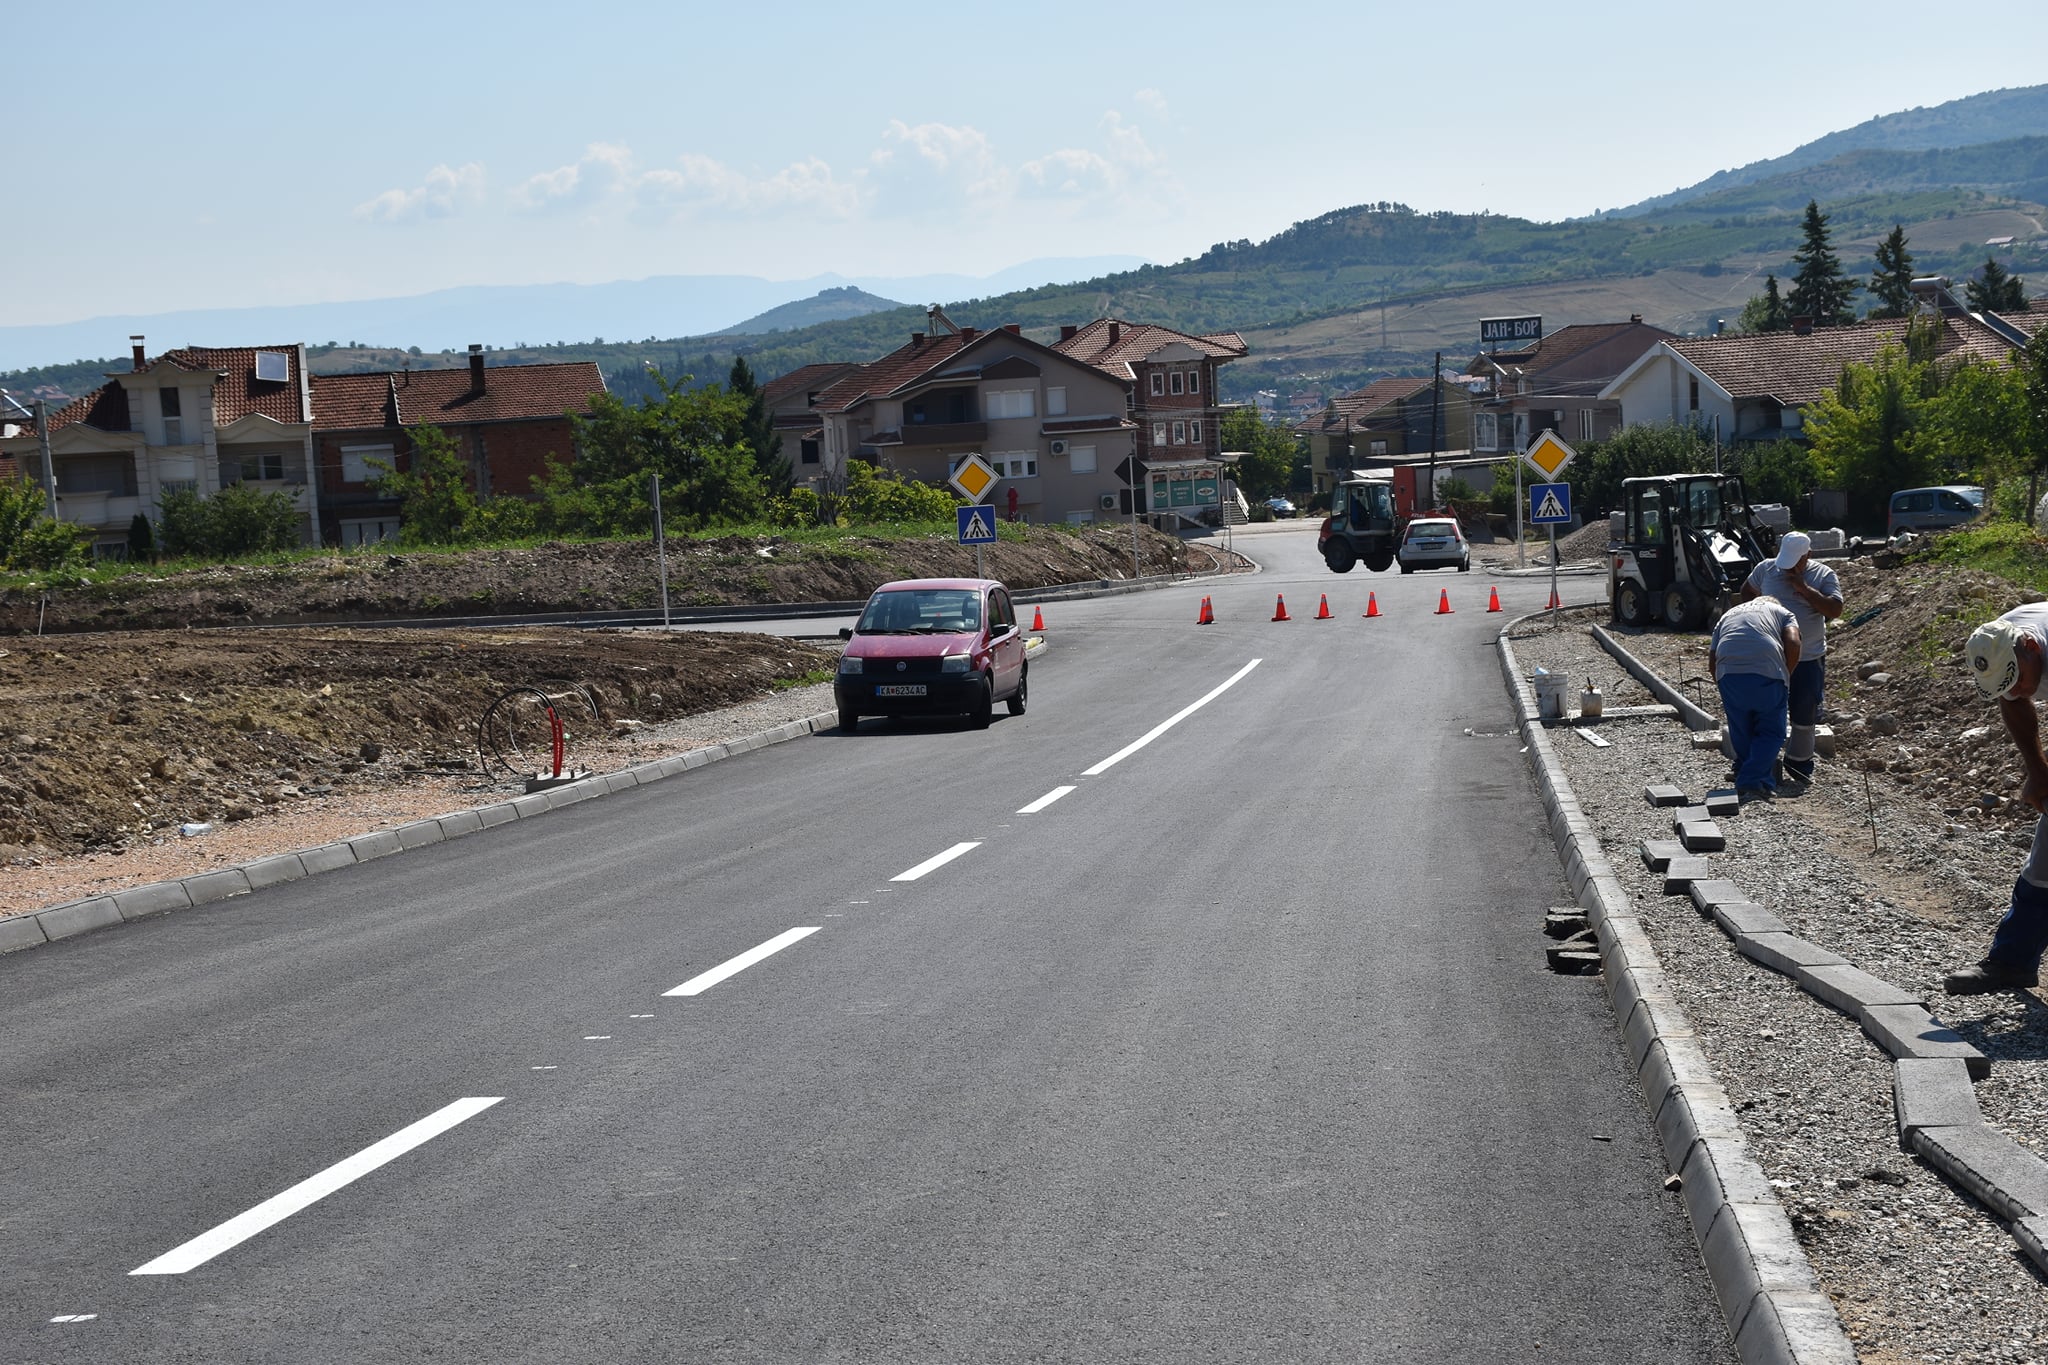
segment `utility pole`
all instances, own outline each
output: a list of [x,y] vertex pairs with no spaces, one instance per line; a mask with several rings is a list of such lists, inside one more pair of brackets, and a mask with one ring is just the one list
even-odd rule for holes
[[1428,496],[1430,510],[1434,510],[1436,501],[1436,459],[1438,451],[1441,397],[1441,351],[1435,353],[1435,363],[1432,394],[1431,417],[1431,428],[1429,441]]
[[47,515],[54,521],[58,519],[59,512],[50,437],[48,403],[38,398],[34,403],[33,410],[37,434]]

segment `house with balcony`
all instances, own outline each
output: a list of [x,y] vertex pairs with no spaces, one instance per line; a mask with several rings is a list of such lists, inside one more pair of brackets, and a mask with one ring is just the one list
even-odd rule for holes
[[319,495],[319,543],[349,547],[396,537],[400,505],[372,485],[384,469],[409,470],[412,451],[410,430],[431,424],[454,439],[466,465],[468,482],[477,496],[529,496],[551,457],[568,464],[577,454],[572,415],[587,415],[595,397],[607,391],[600,370],[591,362],[486,366],[482,345],[470,346],[467,367],[312,377],[313,443]]
[[[141,336],[132,337],[132,370],[108,375],[108,383],[48,416],[48,438],[60,519],[91,528],[97,555],[124,556],[132,521],[138,513],[156,521],[166,494],[181,489],[206,497],[235,482],[286,493],[300,510],[302,540],[312,542],[319,522],[318,490],[314,482],[311,397],[303,344],[235,348],[185,347],[148,359]],[[0,441],[0,450],[32,479],[43,480],[40,435],[31,421]]]
[[1526,346],[1479,352],[1466,368],[1482,392],[1473,416],[1471,447],[1475,455],[1492,453],[1504,458],[1522,451],[1542,431],[1549,430],[1574,447],[1610,438],[1623,425],[1620,404],[1601,395],[1617,376],[1657,343],[1676,339],[1676,334],[1644,323],[1639,313],[1626,322],[1568,325]]
[[961,459],[980,453],[1002,478],[987,500],[1003,515],[1031,521],[1080,523],[1117,514],[1119,481],[1115,468],[1134,451],[1138,427],[1129,414],[1126,386],[1102,370],[1025,336],[1017,325],[988,330],[955,325],[937,307],[929,311],[930,330],[913,332],[905,345],[812,391],[807,402],[819,419],[821,487],[842,487],[847,464],[856,459],[943,488]]
[[849,362],[823,362],[802,366],[761,386],[761,390],[772,428],[782,440],[781,457],[789,462],[795,484],[821,490],[825,483],[823,420],[816,405],[820,393],[859,367]]
[[1323,409],[1292,424],[1291,430],[1308,441],[1313,491],[1326,495],[1336,481],[1354,470],[1388,466],[1435,452],[1445,460],[1468,453],[1476,400],[1469,386],[1453,376],[1388,377],[1328,401]]

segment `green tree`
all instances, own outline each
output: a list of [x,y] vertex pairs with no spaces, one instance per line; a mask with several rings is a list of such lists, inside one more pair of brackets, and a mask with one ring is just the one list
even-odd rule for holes
[[1968,306],[1973,312],[2022,313],[2028,309],[2023,278],[2009,274],[1994,258],[1987,258],[1979,276],[1966,282],[1965,290]]
[[435,426],[424,425],[409,430],[412,452],[408,470],[402,471],[379,464],[382,471],[371,483],[380,494],[400,500],[400,543],[407,545],[452,545],[475,538],[479,505],[467,482],[467,470],[456,439]]
[[1738,330],[1745,333],[1757,333],[1783,331],[1789,327],[1789,317],[1775,274],[1767,274],[1764,293],[1753,297],[1744,305],[1737,323]]
[[1298,441],[1286,427],[1264,421],[1254,408],[1235,408],[1225,413],[1220,423],[1219,434],[1222,450],[1243,453],[1243,457],[1236,465],[1235,478],[1248,499],[1257,500],[1287,492],[1293,483]]
[[755,466],[770,496],[776,496],[788,490],[793,484],[792,468],[789,461],[781,455],[782,444],[780,436],[775,432],[765,398],[745,357],[739,356],[734,359],[728,378],[728,390],[745,400],[746,407],[743,428],[743,438],[754,457]]
[[128,535],[128,554],[131,562],[147,562],[155,556],[155,546],[153,529],[147,516],[139,511],[132,517]]
[[1938,391],[1929,399],[1922,414],[1922,450],[1935,467],[1937,482],[1982,482],[1990,490],[2006,479],[2024,477],[2025,378],[2022,370],[1996,366],[1968,357],[1941,373]]
[[1809,200],[1802,226],[1802,245],[1794,254],[1795,271],[1793,286],[1787,301],[1790,315],[1810,317],[1816,327],[1847,325],[1855,319],[1850,305],[1860,286],[1844,273],[1839,259],[1830,244],[1827,215],[1822,214],[1815,200]]
[[683,531],[756,520],[766,511],[767,490],[745,436],[746,400],[716,384],[692,390],[688,377],[674,383],[652,369],[656,391],[631,407],[609,393],[595,396],[589,416],[573,418],[580,453],[574,469],[575,481],[588,488],[614,484],[602,500],[617,510],[637,497],[644,505],[649,495],[649,474],[660,474],[665,524]]
[[1913,259],[1901,224],[1896,224],[1891,232],[1880,242],[1875,251],[1876,269],[1870,280],[1869,291],[1877,303],[1868,316],[1889,319],[1904,318],[1913,311],[1914,301],[1911,289]]
[[2033,510],[2043,474],[2048,472],[2048,327],[2036,331],[2029,343],[2014,359],[2021,376],[2021,402],[2019,434],[2014,454],[2016,463],[2028,479],[2028,510]]
[[88,557],[92,534],[88,528],[51,519],[47,514],[44,490],[25,477],[0,479],[0,569],[18,572],[44,571],[82,565]]
[[880,471],[863,460],[849,462],[846,472],[846,486],[841,503],[849,519],[856,524],[911,522],[951,522],[959,500],[950,491]]
[[1912,359],[1904,347],[1887,344],[1871,364],[1846,364],[1836,388],[1825,392],[1809,411],[1805,422],[1818,474],[1826,485],[1848,493],[1851,517],[1865,525],[1882,521],[1887,499],[1892,490],[1928,483],[1934,467],[1920,429],[1939,381],[1932,364]]
[[[1610,439],[1589,445],[1566,474],[1573,487],[1574,507],[1596,516],[1622,507],[1621,486],[1623,479],[1678,473],[1711,472],[1715,467],[1714,443],[1699,426],[1689,424],[1639,424],[1627,426]],[[1514,484],[1511,468],[1507,476],[1510,490]]]
[[180,489],[165,493],[159,503],[158,539],[169,556],[225,561],[292,548],[300,543],[301,514],[291,495],[279,490],[261,490],[238,481],[203,499],[192,490]]

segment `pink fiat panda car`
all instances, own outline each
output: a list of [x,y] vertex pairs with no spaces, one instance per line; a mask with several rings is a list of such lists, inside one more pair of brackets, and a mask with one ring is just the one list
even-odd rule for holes
[[1026,642],[1006,586],[992,579],[912,579],[885,584],[871,595],[856,625],[839,633],[846,643],[834,683],[839,728],[850,733],[863,716],[965,715],[975,728],[987,727],[999,699],[1013,716],[1024,713],[1027,702]]

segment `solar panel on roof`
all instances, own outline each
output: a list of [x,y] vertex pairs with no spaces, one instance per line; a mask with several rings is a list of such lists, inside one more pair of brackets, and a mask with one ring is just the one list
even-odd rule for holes
[[288,358],[283,352],[257,351],[255,357],[255,377],[258,381],[273,382],[284,382],[288,380],[289,374]]

